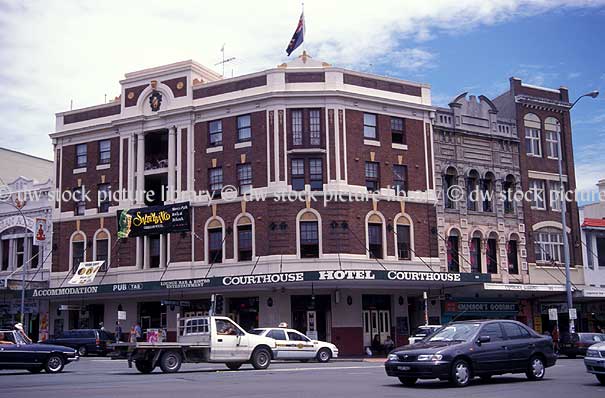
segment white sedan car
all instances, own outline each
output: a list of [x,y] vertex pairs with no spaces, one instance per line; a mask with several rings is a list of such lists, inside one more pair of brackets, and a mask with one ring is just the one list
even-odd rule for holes
[[273,350],[276,359],[283,360],[299,360],[305,362],[315,358],[319,362],[327,362],[332,358],[338,358],[338,348],[333,344],[326,342],[312,340],[298,331],[293,329],[277,327],[279,328],[257,328],[250,331],[250,333],[272,338],[276,341],[277,348]]

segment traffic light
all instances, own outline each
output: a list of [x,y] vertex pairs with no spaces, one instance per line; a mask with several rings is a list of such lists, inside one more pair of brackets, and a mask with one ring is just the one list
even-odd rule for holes
[[215,314],[223,314],[224,308],[224,299],[222,295],[216,295],[215,298]]

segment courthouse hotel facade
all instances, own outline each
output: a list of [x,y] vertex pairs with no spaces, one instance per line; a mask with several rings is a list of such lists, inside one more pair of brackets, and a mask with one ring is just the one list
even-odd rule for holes
[[[177,317],[207,313],[213,292],[225,296],[224,312],[247,328],[288,322],[292,327],[337,344],[343,354],[360,354],[375,335],[404,343],[414,327],[425,322],[423,291],[428,293],[428,321],[441,322],[442,306],[464,305],[451,300],[464,294],[478,298],[485,283],[529,283],[526,259],[519,258],[513,278],[506,265],[488,270],[485,265],[452,267],[448,260],[443,204],[436,206],[443,181],[434,181],[445,168],[435,171],[434,132],[436,109],[431,106],[430,86],[333,67],[304,53],[299,58],[270,70],[227,79],[191,60],[130,73],[121,82],[121,95],[107,104],[57,114],[56,131],[52,135],[55,153],[55,186],[62,192],[90,192],[90,200],[56,201],[54,211],[51,287],[31,292],[36,298],[50,300],[51,335],[63,329],[97,326],[100,321],[111,331],[120,310],[126,317],[121,326],[127,331],[136,320],[146,329],[164,329],[168,339],[175,339]],[[67,284],[80,261],[105,260],[93,284],[77,287]],[[499,209],[491,227],[501,232],[501,222],[525,254],[525,233]],[[487,141],[504,138],[517,152],[518,142],[513,131],[486,133]],[[520,308],[486,299],[478,305],[515,314]],[[512,161],[501,174],[523,180],[517,161]],[[162,224],[162,213],[181,222]],[[479,107],[489,121],[490,109],[487,103]],[[153,198],[141,193],[155,191]]]

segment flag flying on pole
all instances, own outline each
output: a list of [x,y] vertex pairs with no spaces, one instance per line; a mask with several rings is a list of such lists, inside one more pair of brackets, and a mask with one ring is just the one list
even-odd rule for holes
[[288,56],[297,48],[301,45],[304,40],[305,25],[304,20],[304,10],[301,14],[297,27],[292,37],[286,50]]

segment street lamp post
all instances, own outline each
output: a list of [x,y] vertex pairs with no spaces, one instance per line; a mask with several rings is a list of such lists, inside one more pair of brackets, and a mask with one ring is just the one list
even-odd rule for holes
[[[570,255],[569,242],[567,234],[567,223],[566,216],[567,210],[566,208],[567,204],[563,196],[560,198],[561,202],[561,219],[565,268],[566,286],[566,293],[568,312],[573,308],[573,294],[571,285],[570,262]],[[558,166],[560,189],[561,189],[560,194],[563,195],[563,180],[562,157],[561,130],[559,127],[558,132]],[[572,104],[569,109],[569,112],[581,98],[588,97],[595,98],[599,95],[599,91],[595,90],[577,98]],[[575,333],[575,322],[570,315],[569,324],[569,333]]]

